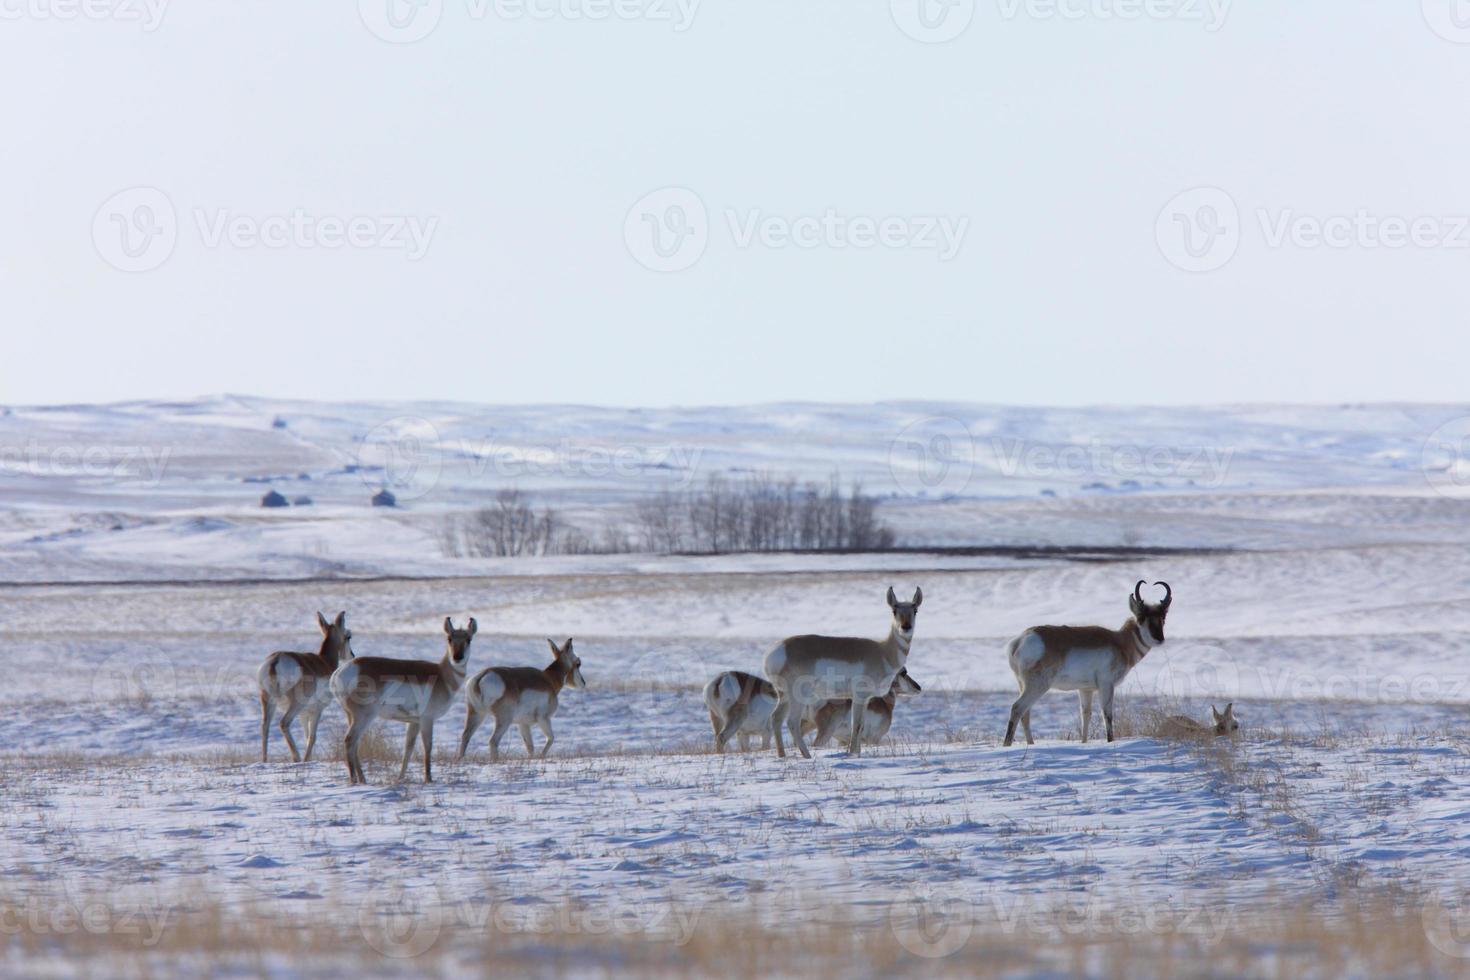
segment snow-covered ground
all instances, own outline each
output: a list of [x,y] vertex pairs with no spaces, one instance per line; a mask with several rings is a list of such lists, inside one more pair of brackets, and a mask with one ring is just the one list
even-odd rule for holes
[[[0,417],[0,732],[0,973],[72,972],[48,953],[89,954],[49,916],[66,905],[157,913],[175,936],[202,908],[344,924],[377,957],[384,908],[433,925],[456,958],[369,959],[368,968],[462,970],[466,933],[535,934],[542,916],[626,915],[633,930],[679,944],[705,923],[748,913],[776,930],[822,917],[881,928],[895,957],[882,970],[971,969],[963,947],[902,924],[913,907],[990,922],[1019,908],[1079,910],[1098,934],[1116,934],[1118,907],[1184,914],[1206,940],[1219,917],[1388,891],[1418,903],[1470,880],[1470,502],[1459,427],[1470,407],[1394,407],[1050,410],[916,404],[645,411],[445,405],[333,406],[227,397],[182,404],[14,408]],[[546,663],[546,637],[575,637],[589,688],[563,696],[552,759],[488,763],[483,730],[464,763],[451,759],[464,711],[453,708],[437,728],[437,783],[394,782],[398,727],[384,724],[366,788],[345,785],[339,711],[326,712],[316,762],[291,766],[276,734],[270,763],[260,764],[254,669],[269,650],[314,648],[316,610],[347,611],[357,654],[438,657],[444,615],[478,617],[470,665]],[[905,542],[949,550],[895,554],[451,559],[437,547],[438,523],[512,485],[591,526],[616,521],[644,493],[752,471],[861,480]],[[926,691],[899,704],[890,740],[858,760],[712,754],[699,687],[720,668],[757,669],[771,643],[796,631],[881,635],[888,585],[925,591],[909,670]],[[1014,686],[1000,648],[1034,622],[1122,622],[1134,581],[1166,579],[1176,590],[1167,645],[1149,655],[1123,687],[1124,740],[1078,745],[1074,699],[1053,693],[1035,709],[1036,747],[999,747]],[[1156,738],[1148,720],[1159,712],[1207,713],[1234,700],[1244,731],[1228,748]],[[1426,925],[1434,959],[1409,972],[1459,973],[1470,950]],[[595,944],[546,972],[597,972],[619,964]],[[269,487],[314,503],[275,511],[256,506]],[[284,952],[244,972],[309,973]],[[399,490],[400,508],[367,506],[384,483]]]

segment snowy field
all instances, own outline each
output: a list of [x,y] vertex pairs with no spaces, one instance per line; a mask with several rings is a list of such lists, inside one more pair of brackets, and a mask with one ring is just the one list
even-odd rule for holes
[[[450,405],[342,406],[225,397],[180,404],[11,408],[0,415],[0,730],[0,975],[214,973],[269,976],[666,973],[1057,975],[1465,975],[1470,967],[1470,493],[1470,406],[1054,410],[922,404],[640,411]],[[436,783],[395,780],[402,727],[380,722],[364,788],[347,786],[338,709],[326,712],[316,760],[293,766],[276,734],[270,763],[259,762],[255,668],[271,649],[315,649],[315,611],[347,611],[356,654],[438,658],[444,616],[478,618],[470,666],[547,663],[545,638],[575,637],[589,688],[564,694],[551,758],[529,762],[513,735],[507,760],[490,765],[483,728],[463,763],[451,757],[465,716],[456,705],[436,728]],[[591,531],[619,527],[647,494],[756,472],[861,482],[908,551],[890,554],[449,558],[438,545],[441,524],[511,485]],[[811,759],[713,753],[699,687],[721,668],[757,669],[772,643],[797,631],[881,636],[888,585],[925,594],[908,669],[926,690],[898,706],[889,740],[853,761],[830,747]],[[1119,742],[1079,744],[1074,699],[1053,693],[1035,709],[1036,747],[999,747],[1014,686],[1001,647],[1023,627],[1044,622],[1121,624],[1136,579],[1174,585],[1168,644],[1150,654],[1121,690]],[[1243,721],[1239,737],[1217,743],[1165,737],[1157,718],[1230,702]],[[270,488],[313,503],[272,510],[257,505]],[[400,506],[372,509],[367,498],[386,485]]]

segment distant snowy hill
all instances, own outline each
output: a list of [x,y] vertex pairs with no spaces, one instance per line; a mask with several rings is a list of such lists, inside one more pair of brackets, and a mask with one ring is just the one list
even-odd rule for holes
[[[418,403],[333,404],[222,396],[179,402],[136,402],[97,406],[11,407],[0,415],[0,575],[10,581],[260,575],[375,574],[463,574],[489,567],[483,562],[447,560],[436,542],[445,515],[485,505],[498,490],[513,487],[589,528],[623,520],[634,502],[660,490],[682,490],[717,475],[735,481],[758,474],[825,482],[834,474],[883,499],[881,512],[906,542],[939,545],[1036,543],[1259,547],[1318,534],[1396,537],[1396,525],[1423,532],[1425,514],[1442,508],[1446,526],[1458,526],[1470,474],[1464,473],[1470,406],[1281,406],[1055,409],[912,402],[859,405],[780,404],[719,408],[630,409]],[[258,505],[271,490],[300,505],[270,509]],[[373,509],[369,498],[387,488],[399,506]],[[1364,492],[1393,500],[1362,510]]]

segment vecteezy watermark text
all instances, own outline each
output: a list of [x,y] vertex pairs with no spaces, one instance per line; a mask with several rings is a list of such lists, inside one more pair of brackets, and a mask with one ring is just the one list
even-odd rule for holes
[[171,198],[159,188],[140,186],[118,191],[100,206],[92,222],[92,238],[98,254],[111,266],[126,272],[145,272],[162,266],[173,253],[182,232],[192,229],[203,248],[243,250],[343,250],[400,252],[411,262],[426,256],[440,222],[437,217],[403,213],[336,215],[299,206],[263,214],[218,207],[194,207],[185,213],[190,220],[182,222]]
[[0,443],[0,470],[16,471],[36,476],[135,479],[157,484],[163,479],[173,450],[167,446],[109,446],[103,445],[81,446],[45,446],[33,440],[22,444],[11,445]]
[[[731,244],[738,249],[764,248],[774,250],[875,250],[931,252],[943,263],[954,259],[961,250],[970,225],[969,216],[936,214],[874,215],[847,212],[831,206],[813,213],[774,214],[757,207],[726,207],[721,214]],[[629,209],[624,222],[624,240],[629,252],[638,263],[657,272],[676,272],[692,267],[705,253],[715,228],[702,197],[688,188],[670,186],[646,194]]]
[[[455,11],[474,23],[492,19],[504,22],[534,21],[597,22],[613,20],[668,24],[676,34],[690,30],[702,0],[462,0],[462,10]],[[410,44],[425,39],[438,28],[446,9],[446,0],[358,0],[359,13],[363,26],[381,40],[395,44]]]
[[67,22],[80,21],[135,23],[145,32],[152,33],[161,25],[169,0],[0,0],[0,20],[7,21],[25,20]]
[[688,486],[697,472],[704,449],[680,444],[628,444],[608,446],[576,442],[567,438],[548,444],[507,444],[492,438],[446,438],[429,419],[403,415],[376,424],[359,442],[349,462],[371,488],[387,487],[402,501],[421,498],[436,488],[448,468],[475,481],[491,475],[505,482],[549,477],[605,479],[618,481],[657,478],[672,490]]
[[147,901],[129,905],[110,900],[79,899],[67,896],[48,898],[33,896],[18,904],[0,903],[0,938],[27,935],[38,937],[60,937],[81,934],[123,936],[131,937],[145,948],[156,947],[169,926],[176,910],[155,902]]
[[1201,24],[1207,32],[1220,31],[1228,17],[1233,0],[996,0],[1002,17],[1008,21],[1024,17],[1037,20],[1091,21],[1175,21]]
[[1470,250],[1470,214],[1430,215],[1397,215],[1362,207],[1325,214],[1306,213],[1292,207],[1258,207],[1249,212],[1254,221],[1245,220],[1235,197],[1218,187],[1197,187],[1175,196],[1158,215],[1154,232],[1160,252],[1172,265],[1189,272],[1213,272],[1226,266],[1242,247],[1252,223],[1258,229],[1261,244],[1268,249],[1395,251],[1408,249],[1448,251]]
[[1208,946],[1219,945],[1234,923],[1233,909],[1226,904],[1189,906],[1172,903],[1084,899],[1048,905],[993,889],[976,895],[954,884],[917,885],[900,891],[889,904],[889,925],[897,941],[910,953],[928,959],[941,959],[962,951],[978,928],[984,936],[1035,937],[1043,938],[1104,936],[1115,939],[1150,936],[1187,936]]
[[272,249],[297,248],[402,250],[410,261],[417,261],[425,255],[438,224],[438,218],[409,215],[354,216],[316,215],[300,207],[285,213],[261,216],[233,212],[228,209],[195,209],[192,216],[205,247],[217,248],[223,245],[238,249],[261,247]]
[[625,901],[612,906],[551,905],[489,900],[480,896],[460,896],[446,884],[411,886],[392,881],[373,887],[358,906],[358,926],[365,941],[380,953],[391,958],[410,959],[431,951],[445,931],[485,935],[549,935],[635,938],[681,946],[692,940],[705,903],[666,895],[646,901]]
[[1113,445],[1094,440],[1085,444],[1052,445],[1029,443],[1023,439],[991,439],[991,445],[998,468],[1003,475],[1042,478],[1105,478],[1141,480],[1186,479],[1201,487],[1217,488],[1223,485],[1234,454],[1234,449],[1211,447],[1178,448],[1163,446]]
[[775,249],[786,248],[871,249],[877,247],[896,250],[905,249],[935,251],[940,261],[949,261],[958,254],[970,222],[967,216],[928,215],[875,217],[862,215],[849,216],[830,208],[817,215],[768,215],[756,207],[743,211],[728,208],[724,213],[736,247],[744,249],[755,245]]

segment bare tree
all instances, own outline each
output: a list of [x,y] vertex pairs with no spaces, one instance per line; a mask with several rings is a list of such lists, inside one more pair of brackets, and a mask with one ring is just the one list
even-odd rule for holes
[[686,510],[682,507],[678,496],[670,490],[664,490],[638,503],[635,507],[635,521],[642,546],[648,552],[672,554],[688,550],[686,531]]

